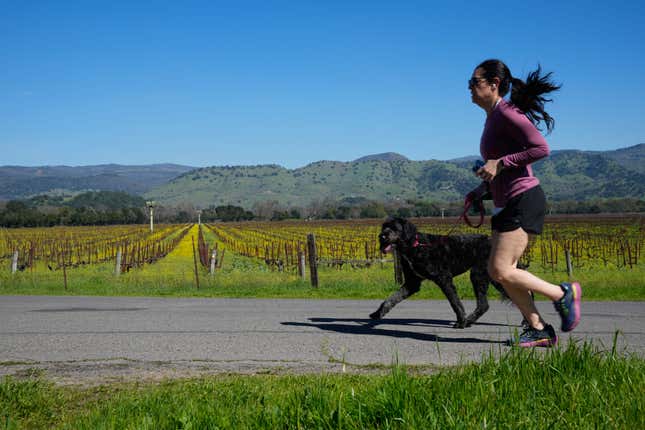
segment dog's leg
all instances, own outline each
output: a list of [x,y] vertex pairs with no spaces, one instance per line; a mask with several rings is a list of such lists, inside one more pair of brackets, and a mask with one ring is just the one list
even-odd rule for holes
[[433,279],[445,295],[457,317],[457,320],[453,327],[456,328],[464,328],[466,323],[465,312],[464,308],[457,294],[456,288],[453,283],[452,277],[448,275],[444,275],[435,279]]
[[400,288],[381,304],[377,310],[370,315],[370,318],[375,319],[381,319],[397,304],[413,294],[419,291],[421,282],[422,280],[416,276],[413,275],[409,276],[405,276],[405,282]]
[[465,323],[465,327],[469,327],[483,315],[489,308],[487,297],[488,286],[490,279],[485,268],[483,271],[474,269],[471,269],[470,277],[477,303],[476,308],[466,319]]

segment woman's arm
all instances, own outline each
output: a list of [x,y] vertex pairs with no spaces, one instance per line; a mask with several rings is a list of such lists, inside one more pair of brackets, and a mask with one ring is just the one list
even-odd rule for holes
[[513,167],[522,167],[532,163],[549,155],[550,150],[544,137],[540,132],[523,113],[516,109],[507,109],[503,114],[506,129],[510,136],[519,144],[522,150],[505,156],[500,159],[504,168]]

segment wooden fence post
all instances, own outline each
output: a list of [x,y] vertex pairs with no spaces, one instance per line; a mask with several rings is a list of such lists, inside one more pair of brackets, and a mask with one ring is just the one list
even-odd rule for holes
[[222,249],[222,252],[220,256],[219,255],[219,260],[217,263],[216,267],[219,269],[223,268],[222,267],[223,262],[225,254],[225,250],[227,249]]
[[119,276],[121,272],[121,267],[122,253],[120,249],[117,252],[116,259],[116,263],[115,272],[116,276]]
[[11,273],[14,274],[15,274],[17,270],[18,258],[19,254],[18,250],[16,250],[13,255],[11,269]]
[[316,249],[315,238],[314,234],[310,233],[307,236],[307,243],[309,256],[310,274],[312,287],[318,287],[317,259],[317,254]]
[[31,273],[33,273],[34,266],[35,252],[35,245],[32,241],[31,244],[29,252],[29,256],[28,265]]
[[197,289],[199,289],[199,280],[197,264],[197,260],[196,253],[195,249],[194,236],[191,236],[192,241],[192,245],[194,264],[194,270],[196,285]]
[[572,276],[572,264],[570,252],[569,250],[565,250],[565,255],[567,270],[568,276]]
[[401,262],[398,250],[397,250],[395,246],[393,250],[394,268],[394,274],[395,282],[400,286],[403,282],[403,278],[401,266]]
[[65,252],[63,252],[63,266],[64,284],[64,289],[67,290],[67,276],[66,269],[67,263],[65,259]]

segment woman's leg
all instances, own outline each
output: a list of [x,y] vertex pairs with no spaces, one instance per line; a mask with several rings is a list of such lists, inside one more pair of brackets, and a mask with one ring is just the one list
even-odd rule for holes
[[553,301],[558,300],[564,295],[563,291],[559,286],[548,283],[525,270],[517,269],[517,264],[528,244],[529,236],[522,228],[507,232],[492,231],[492,249],[488,265],[489,274],[492,279],[502,284],[506,292],[528,322],[531,327],[540,330],[545,327],[531,297],[527,292],[531,291],[542,294]]

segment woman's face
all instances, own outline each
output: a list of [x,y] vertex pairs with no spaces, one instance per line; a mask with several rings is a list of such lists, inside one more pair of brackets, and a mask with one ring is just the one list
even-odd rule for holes
[[470,80],[469,81],[469,89],[471,93],[471,98],[472,102],[482,107],[487,104],[496,97],[496,93],[493,90],[493,84],[487,82],[483,75],[483,69],[479,68],[474,71]]

